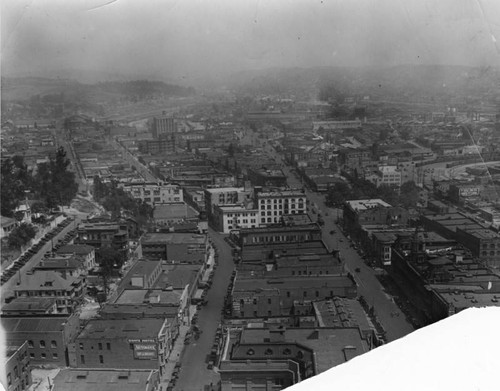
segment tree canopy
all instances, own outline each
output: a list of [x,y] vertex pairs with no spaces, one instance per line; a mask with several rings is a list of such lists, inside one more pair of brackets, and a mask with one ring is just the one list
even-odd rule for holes
[[27,244],[30,240],[34,238],[36,234],[36,230],[31,224],[25,223],[21,223],[20,225],[13,229],[8,238],[8,243],[9,247],[14,248],[19,248]]
[[94,199],[102,205],[107,211],[111,213],[113,219],[120,217],[123,211],[127,211],[132,214],[139,225],[146,225],[153,214],[153,207],[143,201],[135,199],[118,186],[116,181],[112,181],[109,183],[103,183],[99,177],[95,175],[93,182],[93,193]]
[[50,157],[48,163],[43,163],[38,166],[38,170],[35,179],[35,184],[38,195],[45,203],[48,208],[52,208],[61,205],[68,205],[76,195],[78,190],[78,185],[75,180],[75,174],[67,169],[71,163],[66,157],[66,153],[63,147],[59,147],[55,155]]
[[1,166],[1,178],[0,199],[1,215],[8,217],[13,217],[15,210],[24,198],[24,192],[30,189],[32,185],[32,179],[28,172],[27,167],[24,163],[23,158],[19,156],[15,156],[12,158],[8,158],[2,161]]

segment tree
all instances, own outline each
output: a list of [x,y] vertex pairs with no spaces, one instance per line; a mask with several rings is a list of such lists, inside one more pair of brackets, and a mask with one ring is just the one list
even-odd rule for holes
[[21,178],[25,175],[23,174],[19,175],[20,169],[10,157],[1,162],[1,176],[0,199],[1,215],[8,217],[13,217],[14,211],[24,197],[25,184]]
[[400,201],[402,205],[408,208],[411,207],[416,207],[419,200],[419,196],[420,188],[412,180],[401,185],[400,192]]
[[67,169],[71,163],[66,157],[66,152],[61,146],[56,152],[55,157],[50,157],[49,163],[43,163],[39,165],[35,180],[36,184],[36,189],[39,195],[45,202],[48,208],[52,208],[61,205],[68,205],[76,195],[78,190],[78,185],[75,180],[75,174]]
[[100,266],[99,272],[101,277],[103,281],[104,292],[107,297],[109,290],[109,282],[114,270],[121,267],[124,261],[121,253],[111,247],[107,246],[101,248],[97,250],[96,257],[98,262]]
[[19,248],[23,246],[36,236],[36,232],[35,228],[31,224],[25,223],[21,223],[19,226],[13,229],[8,238],[8,243],[9,247],[14,248]]
[[345,201],[349,199],[352,193],[350,188],[347,183],[343,182],[336,183],[328,189],[325,199],[326,205],[330,207],[334,207],[342,205]]
[[378,187],[378,196],[384,201],[388,203],[393,206],[395,206],[400,203],[399,202],[399,198],[398,194],[394,189],[394,188],[386,184],[383,184]]

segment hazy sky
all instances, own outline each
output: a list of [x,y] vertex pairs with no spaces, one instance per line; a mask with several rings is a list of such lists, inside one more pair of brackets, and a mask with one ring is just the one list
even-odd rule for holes
[[169,0],[1,0],[1,55],[2,75],[28,73],[36,75],[56,70],[80,69],[192,79],[204,75],[223,76],[229,72],[253,68],[351,65],[358,66],[374,65],[419,64],[500,65],[500,51],[495,36],[500,40],[500,0]]

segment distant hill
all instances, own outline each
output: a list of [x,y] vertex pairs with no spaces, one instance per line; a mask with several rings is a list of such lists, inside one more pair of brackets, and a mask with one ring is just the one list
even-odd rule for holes
[[334,85],[345,94],[358,94],[362,93],[375,95],[379,93],[384,95],[401,94],[437,95],[442,94],[450,95],[457,94],[487,94],[500,95],[500,68],[485,67],[479,68],[460,66],[428,65],[400,65],[386,68],[325,67],[305,68],[269,69],[239,72],[228,77],[226,81],[228,87],[240,93],[259,94],[271,94],[290,93],[311,95],[318,92],[321,87],[328,84]]
[[55,79],[40,77],[2,77],[1,82],[1,94],[2,100],[9,101],[23,101],[28,100],[37,95],[43,96],[50,95],[63,95],[67,97],[78,96],[82,99],[91,99],[98,102],[104,102],[109,100],[122,98],[139,100],[160,95],[164,96],[181,97],[193,95],[195,91],[193,88],[170,84],[161,81],[141,80],[100,82],[96,84],[84,84],[72,79]]

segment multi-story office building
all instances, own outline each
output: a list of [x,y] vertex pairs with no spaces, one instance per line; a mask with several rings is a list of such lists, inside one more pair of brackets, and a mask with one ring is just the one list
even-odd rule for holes
[[248,209],[241,205],[215,205],[213,211],[213,220],[218,230],[224,233],[229,233],[233,230],[244,228],[254,228],[259,226],[258,210],[253,208]]
[[173,117],[162,116],[160,117],[154,117],[152,123],[152,134],[154,139],[158,139],[162,138],[162,136],[171,134],[176,133],[177,128],[175,120]]
[[205,208],[209,222],[213,223],[214,215],[214,209],[215,205],[221,206],[248,203],[252,201],[252,196],[253,190],[249,188],[239,187],[227,187],[223,188],[213,188],[204,190]]
[[276,224],[280,222],[283,215],[294,214],[301,214],[306,213],[306,193],[302,190],[281,190],[283,191],[257,192],[256,197],[257,206],[259,213],[259,225]]
[[401,176],[401,172],[396,166],[388,165],[386,166],[380,166],[376,173],[376,181],[375,183],[378,188],[382,185],[387,185],[393,188],[398,189],[400,188],[402,181]]

